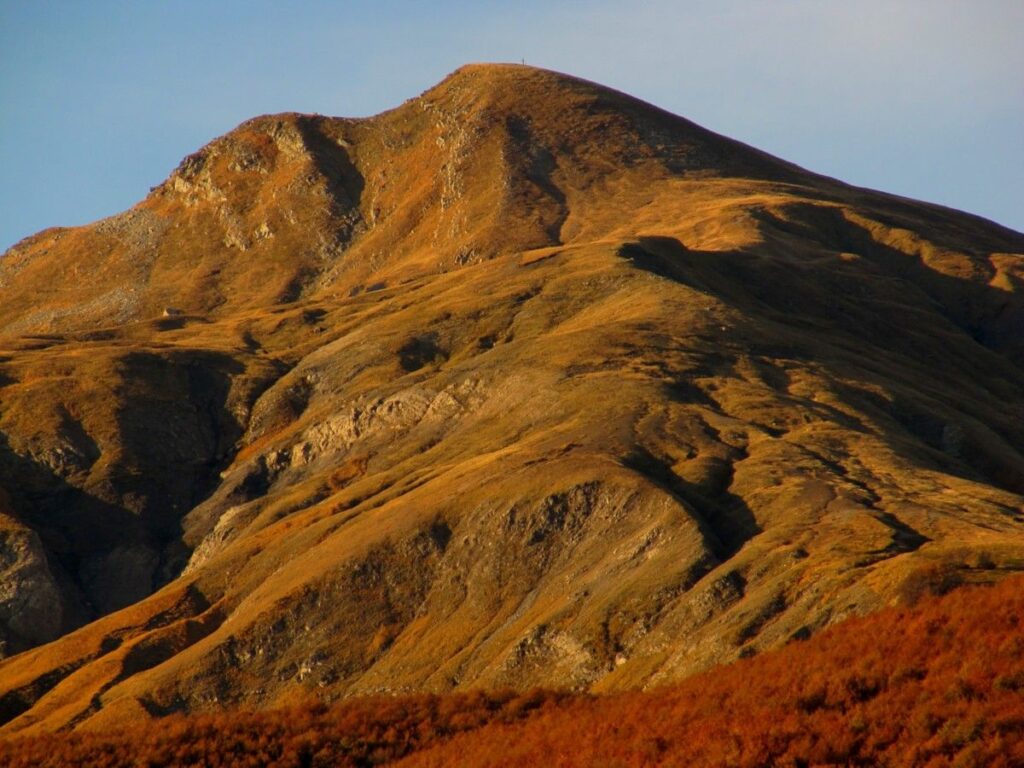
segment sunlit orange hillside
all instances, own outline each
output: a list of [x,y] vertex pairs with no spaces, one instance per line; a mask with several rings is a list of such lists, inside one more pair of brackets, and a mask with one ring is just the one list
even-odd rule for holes
[[[279,707],[310,696],[328,703],[360,695],[542,688],[594,693],[656,688],[814,635],[847,618],[902,604],[936,573],[944,584],[998,581],[1024,567],[1024,235],[966,213],[854,187],[792,165],[621,93],[562,74],[515,65],[470,65],[389,112],[363,119],[291,114],[255,117],[199,149],[131,210],[88,226],[41,231],[0,256],[0,724],[5,735],[119,728],[168,715]],[[628,698],[571,707],[629,707]],[[827,709],[791,712],[793,718],[826,718]]]
[[357,766],[397,764],[404,766],[753,766],[774,765],[1012,766],[1024,763],[1024,581],[1016,577],[993,587],[963,588],[941,599],[929,598],[913,609],[887,610],[865,619],[848,620],[809,640],[654,691],[594,697],[540,692],[383,697],[354,700],[331,707],[313,704],[260,713],[238,712],[181,718],[111,732],[91,731],[0,741],[0,761],[9,766],[261,765],[292,766]]

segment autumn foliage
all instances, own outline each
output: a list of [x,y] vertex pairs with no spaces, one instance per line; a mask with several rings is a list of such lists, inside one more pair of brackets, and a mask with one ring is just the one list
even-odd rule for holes
[[720,668],[661,690],[602,696],[549,693],[474,693],[354,699],[331,706],[312,704],[284,710],[167,718],[154,725],[133,726],[118,733],[70,733],[0,741],[0,764],[8,766],[94,765],[99,766],[365,766],[399,762],[404,766],[496,765],[613,766],[687,765],[691,766],[834,765],[1007,766],[1024,765],[1024,579],[1014,578],[991,587],[965,587],[942,597],[927,597],[912,608],[890,609],[865,618],[846,621],[807,641],[795,641],[782,650]]
[[0,764],[7,768],[86,765],[101,768],[133,766],[275,766],[279,768],[298,768],[304,766],[370,766],[390,763],[402,756],[444,740],[459,732],[478,729],[491,722],[509,723],[527,716],[542,704],[556,704],[568,695],[536,691],[525,693],[477,691],[440,696],[432,695],[382,696],[353,699],[330,706],[313,702],[285,709],[258,712],[239,711],[191,716],[169,716],[157,724],[136,724],[116,733],[76,732],[0,741]]
[[599,698],[579,698],[542,710],[519,724],[493,724],[412,757],[405,766],[473,765],[628,766],[669,765],[704,766],[822,765],[967,766],[1024,766],[1024,579],[1014,578],[993,587],[962,588],[942,597],[926,597],[912,609],[890,610],[842,623],[808,641],[792,643],[783,650],[710,671],[664,690]]

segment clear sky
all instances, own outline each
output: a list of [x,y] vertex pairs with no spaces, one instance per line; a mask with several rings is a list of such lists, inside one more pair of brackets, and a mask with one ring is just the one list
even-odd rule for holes
[[251,116],[268,112],[299,111],[348,116],[371,115],[418,94],[464,62],[518,61],[566,72],[616,87],[718,131],[814,170],[849,182],[967,210],[1024,231],[1024,3],[1020,0],[674,0],[520,0],[516,2],[377,0],[364,2],[213,0],[0,0],[0,250],[45,226],[81,224],[123,210],[139,200],[187,154]]

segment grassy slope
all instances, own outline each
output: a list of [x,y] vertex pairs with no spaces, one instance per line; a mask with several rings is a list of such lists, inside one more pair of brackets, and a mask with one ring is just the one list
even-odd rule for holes
[[261,713],[243,712],[165,720],[161,728],[135,726],[116,733],[80,732],[0,741],[0,762],[12,766],[71,765],[372,765],[389,763],[405,755],[402,766],[497,765],[711,765],[1019,765],[1024,758],[1024,644],[1020,631],[1024,580],[1012,577],[993,587],[967,587],[906,609],[892,609],[841,623],[814,638],[656,690],[595,697],[552,693],[506,694],[484,693],[356,699],[330,707],[312,704]]

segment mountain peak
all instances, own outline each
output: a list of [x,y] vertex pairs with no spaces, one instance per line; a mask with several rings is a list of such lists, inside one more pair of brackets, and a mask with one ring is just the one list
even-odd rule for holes
[[[66,286],[55,306],[41,306],[32,284],[47,261],[34,258],[53,244],[46,237],[23,242],[0,266],[0,280],[10,283],[0,322],[13,331],[57,331],[153,317],[169,306],[201,314],[292,299],[326,289],[357,291],[368,285],[400,281],[507,253],[566,244],[601,221],[613,229],[618,224],[606,215],[592,216],[583,209],[602,202],[607,185],[623,184],[639,193],[671,178],[728,177],[782,181],[795,177],[791,166],[618,92],[562,74],[515,64],[475,64],[462,67],[423,95],[375,118],[349,119],[289,113],[252,118],[185,159],[166,181],[133,210],[90,226],[55,233],[65,254],[89,276]],[[127,273],[150,274],[151,267],[174,279],[123,286]],[[302,246],[310,232],[317,232],[317,248]],[[293,255],[284,260],[251,258],[270,253]]]
[[582,79],[563,73],[520,63],[486,62],[470,62],[459,67],[447,75],[426,93],[452,86],[471,87],[478,90],[514,88],[522,84],[540,82],[570,88],[580,84],[595,85]]

